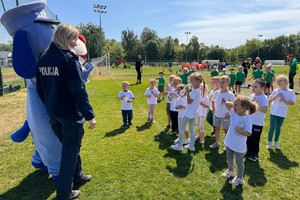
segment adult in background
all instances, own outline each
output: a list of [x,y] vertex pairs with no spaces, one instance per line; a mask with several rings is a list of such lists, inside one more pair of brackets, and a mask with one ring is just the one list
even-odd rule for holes
[[141,80],[142,75],[141,74],[141,68],[143,65],[143,61],[141,55],[138,55],[138,57],[135,64],[135,68],[137,72],[137,80],[136,84],[140,84],[142,83]]
[[92,177],[83,173],[81,165],[80,150],[82,138],[84,134],[83,124],[85,120],[89,121],[89,128],[93,129],[96,124],[95,116],[92,108],[90,104],[87,92],[85,88],[85,84],[81,76],[81,66],[76,55],[71,50],[76,46],[79,32],[75,27],[65,24],[61,24],[56,29],[53,37],[52,42],[42,55],[37,65],[36,84],[37,92],[42,101],[45,105],[49,120],[55,134],[59,139],[62,144],[62,155],[60,169],[60,175],[57,187],[57,200],[72,199],[78,197],[81,192],[77,189],[92,179]]
[[243,83],[243,87],[247,87],[247,85],[245,83],[246,77],[247,79],[248,71],[251,67],[251,62],[252,60],[249,56],[242,64],[241,66],[243,67],[243,71],[245,75],[245,78]]
[[253,71],[257,69],[257,65],[260,64],[261,68],[260,66],[261,69],[263,65],[261,59],[258,57],[256,57],[254,62],[253,63],[253,67],[252,65]]
[[293,54],[289,54],[287,57],[288,61],[290,62],[289,75],[289,87],[290,89],[294,89],[294,79],[293,81],[295,74],[296,76],[297,60],[294,56]]

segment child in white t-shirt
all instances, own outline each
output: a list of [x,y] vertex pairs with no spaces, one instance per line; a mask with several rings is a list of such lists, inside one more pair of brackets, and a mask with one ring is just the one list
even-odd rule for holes
[[118,95],[118,99],[121,100],[121,108],[123,120],[123,123],[122,128],[127,128],[127,127],[132,125],[132,123],[131,121],[133,117],[132,110],[133,110],[132,101],[134,100],[134,96],[132,92],[129,90],[130,84],[129,82],[125,81],[123,81],[122,84],[122,91],[120,91]]
[[191,74],[190,77],[190,82],[193,89],[191,92],[188,84],[185,88],[187,96],[187,107],[186,105],[184,116],[179,125],[179,140],[177,144],[171,146],[172,150],[182,151],[183,149],[183,137],[185,129],[187,123],[189,123],[190,137],[190,144],[184,147],[191,151],[195,151],[194,142],[195,144],[195,129],[194,131],[195,124],[195,120],[197,116],[197,110],[200,105],[200,99],[201,95],[200,84],[204,84],[205,86],[205,81],[200,73],[194,72],[196,73]]
[[170,98],[170,110],[171,126],[172,132],[174,132],[178,133],[178,111],[175,107],[176,103],[176,101],[179,96],[178,92],[176,90],[177,85],[182,83],[182,82],[181,78],[177,77],[175,77],[173,81],[173,87],[171,91],[169,96]]
[[146,89],[144,95],[147,99],[148,109],[148,122],[151,123],[153,122],[154,116],[155,107],[157,103],[157,97],[158,97],[160,92],[159,91],[156,87],[156,80],[152,79],[150,79],[149,84],[150,82],[150,87]]
[[273,91],[269,97],[269,102],[271,103],[270,110],[270,126],[268,134],[268,143],[266,147],[268,149],[272,149],[272,143],[274,131],[275,131],[274,145],[275,149],[280,149],[278,142],[281,131],[281,127],[287,114],[289,104],[290,105],[294,105],[296,102],[296,96],[293,90],[288,88],[288,77],[285,75],[280,75],[276,77],[278,88]]
[[215,135],[215,128],[213,124],[213,118],[212,99],[213,93],[219,89],[219,76],[213,76],[211,79],[212,90],[210,92],[208,98],[209,96],[209,110],[206,117],[206,121],[212,126],[213,126],[213,130],[211,132],[211,136],[214,137]]
[[198,128],[198,135],[195,140],[200,139],[200,144],[204,144],[204,122],[206,117],[207,111],[208,106],[209,108],[209,99],[206,93],[207,93],[207,85],[204,89],[203,85],[201,85],[200,88],[203,95],[201,97],[200,101],[200,105],[197,112],[199,112],[196,114],[198,114],[196,119],[196,123]]
[[[184,84],[178,84],[176,90],[180,96],[181,97],[177,98],[175,107],[178,111],[178,123],[179,125],[182,119],[183,119],[185,110],[187,103],[187,97],[185,92],[182,92],[185,86]],[[183,142],[183,145],[189,144],[190,142],[189,134],[186,128],[184,132],[186,138]],[[174,143],[178,143],[179,140],[179,136],[174,142]]]
[[229,127],[229,111],[225,105],[225,101],[232,102],[235,100],[235,95],[228,89],[230,81],[230,80],[229,76],[225,75],[224,75],[219,78],[219,90],[215,91],[212,97],[212,106],[214,115],[213,124],[215,127],[215,143],[214,143],[208,146],[213,149],[219,147],[220,143],[220,128],[222,124],[222,126],[225,134],[226,134]]
[[[247,136],[251,135],[252,126],[252,122],[250,117],[247,113],[251,114],[256,111],[256,104],[252,102],[247,98],[238,96],[236,100],[232,103],[233,102],[225,102],[226,107],[231,110],[229,111],[230,118],[230,124],[228,132],[225,139],[226,152],[228,168],[221,176],[226,179],[231,177],[235,177],[228,182],[236,187],[240,184],[244,184],[243,176],[244,172],[244,155],[246,148],[246,144]],[[234,157],[235,157],[237,168],[237,176],[234,170]]]
[[250,115],[250,117],[252,121],[252,134],[248,137],[247,142],[247,152],[245,156],[246,157],[250,160],[252,161],[256,161],[259,157],[258,152],[259,154],[259,147],[260,139],[263,128],[265,124],[264,120],[265,121],[268,104],[268,99],[264,93],[264,89],[266,85],[266,82],[262,79],[255,79],[253,83],[252,84],[252,89],[253,93],[249,96],[249,99],[257,104],[257,108],[256,112]]
[[171,127],[171,123],[170,110],[170,106],[171,102],[170,93],[174,87],[173,86],[173,81],[176,76],[174,75],[170,75],[168,80],[170,81],[168,83],[166,89],[164,92],[165,97],[166,95],[166,111],[168,119],[168,124],[164,130],[166,132],[168,132]]

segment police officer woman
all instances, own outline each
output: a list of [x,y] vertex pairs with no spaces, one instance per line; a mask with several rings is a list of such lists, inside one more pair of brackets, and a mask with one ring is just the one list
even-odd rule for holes
[[84,132],[83,125],[86,120],[90,123],[88,128],[93,129],[96,124],[95,115],[89,101],[88,95],[85,88],[85,84],[81,77],[81,66],[76,55],[71,51],[76,45],[79,32],[75,27],[65,24],[61,24],[56,29],[53,37],[53,41],[45,51],[38,62],[36,81],[36,85],[38,94],[45,106],[52,127],[56,135],[62,143],[62,155],[61,159],[60,172],[57,189],[57,199],[72,199],[78,197],[80,193],[78,188],[93,178],[89,175],[84,175],[81,166],[80,152],[81,142]]

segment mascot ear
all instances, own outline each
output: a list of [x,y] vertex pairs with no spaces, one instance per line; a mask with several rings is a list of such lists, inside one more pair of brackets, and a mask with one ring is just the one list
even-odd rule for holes
[[27,79],[31,79],[31,78],[35,77],[36,72],[37,62],[31,48],[29,40],[27,31],[22,30],[18,30],[14,35],[13,41],[13,66],[16,73],[20,76]]

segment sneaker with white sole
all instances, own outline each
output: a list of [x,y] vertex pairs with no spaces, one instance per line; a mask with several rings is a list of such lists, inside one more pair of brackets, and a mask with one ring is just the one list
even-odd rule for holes
[[280,149],[280,147],[278,143],[279,142],[274,142],[274,148],[276,149]]
[[242,185],[246,182],[243,181],[245,180],[235,177],[233,179],[228,182],[234,186]]
[[229,171],[228,169],[223,173],[222,173],[221,177],[225,178],[226,179],[231,177],[235,177],[236,175],[237,174],[233,171]]
[[268,142],[267,146],[265,147],[270,150],[271,148],[272,150],[272,142]]
[[176,145],[171,145],[171,148],[174,150],[178,151],[182,151],[183,150],[183,146],[177,145],[179,144],[174,144]]
[[209,148],[214,149],[220,146],[218,143],[214,143],[210,145],[209,144]]
[[195,151],[195,147],[193,147],[189,145],[185,145],[184,148],[188,149],[190,151],[194,152]]
[[183,145],[189,144],[190,142],[190,138],[187,138],[183,143]]
[[179,139],[178,137],[176,140],[174,140],[175,145],[177,142],[178,144]]

